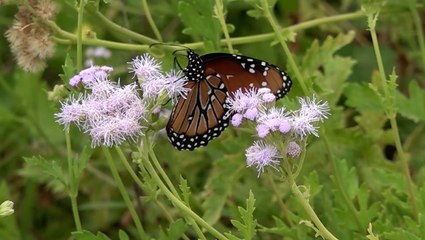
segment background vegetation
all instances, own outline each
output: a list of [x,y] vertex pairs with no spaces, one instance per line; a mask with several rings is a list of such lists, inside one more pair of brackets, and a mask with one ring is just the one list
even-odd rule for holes
[[[16,54],[4,34],[13,24],[19,6],[26,8],[39,1],[22,1],[2,0],[0,13],[0,203],[8,199],[15,202],[15,214],[0,219],[0,239],[68,239],[72,234],[77,239],[137,239],[141,237],[105,160],[105,152],[98,148],[90,150],[90,139],[76,128],[71,128],[72,154],[76,160],[73,167],[69,165],[64,129],[55,122],[54,113],[58,111],[59,100],[48,95],[58,84],[68,84],[67,79],[81,69],[86,57],[82,53],[90,47],[104,46],[110,50],[112,57],[108,59],[94,59],[95,64],[114,66],[114,77],[125,83],[133,82],[127,63],[134,57],[148,51],[163,62],[164,69],[172,69],[173,55],[167,48],[148,48],[156,41],[180,43],[202,54],[212,52],[235,52],[265,60],[286,69],[294,81],[293,89],[279,104],[284,105],[296,102],[296,97],[316,93],[319,98],[327,100],[331,108],[331,117],[321,125],[320,138],[309,138],[302,171],[295,181],[302,187],[304,195],[325,227],[338,239],[425,239],[425,170],[424,166],[425,148],[424,126],[425,116],[425,47],[423,29],[424,1],[362,1],[352,0],[330,1],[275,1],[255,0],[233,1],[210,0],[150,1],[143,0],[111,1],[54,1],[59,10],[53,19],[32,15],[31,19],[44,27],[55,44],[54,51],[43,59],[45,66],[35,70],[16,63]],[[173,184],[192,209],[226,238],[283,239],[314,239],[316,233],[321,233],[285,179],[279,179],[273,171],[267,171],[258,178],[254,169],[246,168],[245,150],[253,140],[253,130],[230,129],[207,146],[191,152],[175,150],[169,143],[164,132],[160,132],[151,140],[158,160]],[[202,238],[193,223],[193,219],[184,214],[143,170],[139,175],[143,188],[135,182],[122,162],[117,160],[116,165],[147,237],[157,239]],[[77,201],[83,232],[76,224],[70,197]],[[129,144],[123,144],[121,153],[130,158],[132,151]],[[218,238],[213,232],[200,225],[207,239]],[[130,162],[138,174],[138,164]],[[113,159],[119,159],[114,151]]]

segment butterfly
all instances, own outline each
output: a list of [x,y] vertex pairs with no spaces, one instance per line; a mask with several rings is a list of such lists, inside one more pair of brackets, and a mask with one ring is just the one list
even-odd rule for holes
[[232,114],[227,105],[227,100],[239,89],[244,89],[268,87],[278,100],[287,94],[291,88],[292,84],[290,77],[276,66],[264,61],[246,56],[224,53],[212,53],[201,56],[191,49],[187,49],[187,53],[188,65],[182,70],[187,79],[185,86],[186,88],[190,89],[186,96],[180,96],[175,104],[168,122],[166,129],[167,134],[172,145],[179,150],[193,150],[198,147],[207,145],[210,140],[219,136],[224,129],[229,126],[229,120]]

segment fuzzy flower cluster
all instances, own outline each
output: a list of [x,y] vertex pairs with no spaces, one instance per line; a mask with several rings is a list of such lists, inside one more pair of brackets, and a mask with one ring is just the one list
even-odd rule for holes
[[33,0],[28,2],[29,6],[32,7],[37,18],[34,18],[27,8],[26,6],[20,6],[18,11],[15,16],[15,19],[12,25],[6,32],[6,37],[10,44],[11,50],[17,61],[18,65],[22,67],[25,71],[34,72],[42,70],[46,67],[46,59],[52,56],[55,50],[55,43],[51,35],[51,30],[44,25],[40,20],[33,20],[35,19],[52,20],[55,16],[57,12],[57,8],[55,3],[48,0]]
[[87,91],[83,94],[76,96],[72,96],[62,103],[60,112],[55,114],[56,121],[68,130],[71,123],[75,124],[82,130],[90,135],[92,140],[92,146],[95,147],[100,145],[111,146],[120,144],[127,140],[134,141],[143,134],[140,123],[144,118],[146,107],[138,95],[135,83],[122,87],[115,83],[109,81],[107,74],[101,74],[96,76],[88,75],[90,79],[81,79]]
[[[300,109],[293,111],[287,111],[284,107],[280,108],[275,107],[267,108],[265,103],[269,102],[264,99],[270,91],[260,89],[258,90],[252,89],[248,91],[238,91],[233,97],[229,99],[228,106],[234,113],[231,121],[234,126],[239,126],[244,118],[255,121],[258,138],[265,139],[270,133],[275,132],[285,135],[285,139],[289,140],[285,153],[288,157],[295,158],[299,156],[302,150],[296,141],[301,141],[310,135],[318,136],[318,129],[315,122],[321,122],[329,116],[330,112],[329,106],[326,101],[317,100],[315,96],[303,98],[299,98]],[[264,171],[264,166],[275,166],[278,161],[279,151],[272,145],[267,144],[262,141],[256,142],[246,150],[247,167],[255,166],[259,174]],[[271,101],[275,100],[270,98]]]
[[134,77],[138,79],[143,92],[143,97],[155,100],[161,95],[166,94],[169,98],[174,99],[179,96],[185,97],[189,89],[185,87],[187,80],[185,76],[179,71],[172,71],[168,73],[164,73],[162,72],[160,63],[149,54],[145,53],[144,55],[138,56],[128,63],[132,66],[130,66],[130,72],[134,73]]
[[85,86],[89,85],[97,79],[103,79],[108,77],[109,75],[113,70],[113,68],[108,66],[93,66],[83,70],[79,73],[74,76],[70,79],[69,84],[74,87],[75,87],[79,84],[81,84]]
[[238,89],[231,98],[229,98],[227,105],[234,113],[231,120],[233,126],[239,126],[242,122],[244,118],[250,120],[254,120],[257,116],[259,107],[265,105],[263,104],[269,103],[275,101],[275,96],[269,88],[252,88],[248,89]]

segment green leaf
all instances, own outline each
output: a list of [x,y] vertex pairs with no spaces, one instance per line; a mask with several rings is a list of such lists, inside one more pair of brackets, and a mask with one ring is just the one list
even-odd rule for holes
[[199,1],[191,0],[180,1],[178,6],[179,12],[180,17],[186,27],[183,31],[184,34],[195,36],[203,39],[208,52],[219,49],[219,42],[221,34],[221,30],[220,25],[218,19],[214,17],[213,7],[215,2],[212,0],[203,0]]
[[188,206],[190,202],[189,200],[191,192],[190,193],[190,188],[187,183],[187,180],[185,179],[180,175],[180,182],[179,187],[182,193],[184,202],[185,202]]
[[[346,192],[348,196],[351,200],[355,197],[359,190],[359,181],[354,167],[349,168],[347,162],[344,160],[339,160],[337,161],[336,162],[336,168],[337,173],[335,173],[339,175],[340,182],[342,185],[342,187]],[[337,180],[335,176],[331,176],[332,179],[335,183]]]
[[86,230],[82,230],[84,231],[74,232],[73,231],[72,236],[77,240],[110,240],[110,238],[108,236],[101,232],[98,232],[96,235]]
[[340,34],[336,37],[327,37],[325,41],[321,44],[316,40],[310,46],[303,58],[302,65],[303,74],[306,79],[312,79],[317,87],[328,96],[328,101],[330,101],[332,105],[336,104],[346,86],[346,81],[352,72],[352,68],[355,62],[352,58],[348,57],[335,56],[335,52],[353,41],[355,35],[354,31],[351,31],[346,34]]
[[119,232],[119,240],[130,240],[129,236],[128,235],[124,230],[120,229]]
[[381,111],[383,110],[383,106],[380,99],[376,94],[370,87],[365,84],[359,84],[355,83],[353,84],[349,84],[345,90],[343,94],[347,97],[346,104],[351,107],[356,108],[360,111],[363,110],[370,110]]
[[159,239],[162,240],[176,240],[181,239],[181,237],[185,231],[186,230],[186,226],[185,222],[181,219],[177,219],[176,221],[171,222],[169,227],[166,232],[160,231],[160,235]]
[[253,213],[255,209],[255,201],[254,194],[250,190],[249,197],[246,201],[246,208],[240,207],[238,207],[238,210],[241,216],[242,220],[242,222],[237,220],[231,220],[231,222],[238,230],[242,235],[244,240],[245,239],[251,239],[254,237],[256,230],[255,230],[257,223],[257,222],[254,218]]
[[63,74],[59,74],[60,77],[65,85],[68,85],[69,83],[69,79],[73,77],[74,76],[76,72],[76,68],[69,54],[67,54],[64,64],[65,65],[62,65]]
[[317,171],[313,170],[315,171],[310,172],[310,174],[309,175],[304,177],[304,185],[307,186],[308,186],[309,190],[310,196],[313,197],[319,193],[322,190],[323,186],[324,185],[320,185]]
[[425,90],[420,87],[416,81],[411,81],[409,85],[409,97],[407,97],[398,91],[396,93],[396,104],[399,113],[405,117],[410,119],[416,122],[421,121],[425,121]]
[[363,183],[359,189],[357,196],[359,218],[362,224],[362,226],[367,226],[371,221],[377,217],[381,209],[379,202],[375,202],[369,205],[370,199],[369,200],[370,193],[368,187],[364,184]]
[[26,166],[22,172],[24,175],[32,177],[38,180],[43,182],[47,182],[48,186],[52,188],[55,192],[60,192],[68,188],[68,182],[66,178],[62,168],[57,161],[52,160],[48,160],[41,158],[31,157],[33,158],[24,158]]

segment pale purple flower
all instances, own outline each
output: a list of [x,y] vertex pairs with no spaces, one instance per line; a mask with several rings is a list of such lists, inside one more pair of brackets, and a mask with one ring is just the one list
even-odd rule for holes
[[243,118],[243,115],[239,114],[240,113],[236,113],[232,116],[231,121],[232,125],[236,127],[240,126],[242,122]]
[[[244,89],[240,88],[227,100],[227,106],[232,112],[242,114],[244,118],[251,120],[255,120],[258,115],[258,109],[264,104],[275,100],[275,96],[272,94],[270,89],[266,88],[259,88],[261,89],[254,88]],[[272,96],[271,98],[270,93]]]
[[185,87],[186,82],[186,78],[180,74],[181,72],[172,71],[164,75],[160,74],[146,78],[141,82],[141,86],[143,93],[144,98],[156,99],[163,94],[167,94],[170,99],[174,100],[178,96],[185,97],[190,89]]
[[69,127],[71,123],[75,123],[78,127],[86,118],[86,112],[83,105],[81,104],[83,96],[84,95],[79,95],[77,98],[71,97],[65,101],[61,103],[61,107],[60,112],[55,114],[56,119],[57,118],[56,122],[62,125],[64,125],[66,130],[69,130]]
[[276,96],[271,92],[271,89],[263,87],[258,89],[258,93],[261,97],[261,98],[265,103],[269,103],[274,101],[276,100]]
[[185,87],[187,80],[185,76],[183,75],[181,71],[177,71],[173,70],[164,75],[166,86],[165,84],[165,88],[170,99],[171,97],[174,101],[176,97],[180,96],[185,97],[189,91],[190,89]]
[[264,138],[269,132],[274,131],[279,131],[284,134],[289,132],[291,128],[290,121],[288,115],[288,113],[285,113],[285,108],[279,108],[273,107],[269,109],[263,109],[260,113],[257,119],[257,133],[259,137]]
[[274,168],[278,165],[280,156],[278,149],[274,145],[267,144],[262,141],[255,141],[253,145],[248,148],[245,153],[247,162],[247,167],[255,167],[257,170],[259,176],[264,170],[265,166],[270,166]]
[[75,87],[76,86],[80,83],[81,83],[85,86],[93,81],[97,78],[107,78],[109,75],[113,70],[113,68],[108,66],[92,66],[88,68],[83,70],[79,73],[71,78],[69,82],[70,85]]
[[133,72],[135,77],[145,80],[147,78],[154,77],[158,75],[161,75],[161,67],[159,62],[149,54],[145,53],[144,55],[138,56],[128,63],[131,64],[130,71],[131,72]]
[[309,97],[303,98],[299,98],[299,102],[301,106],[300,110],[300,114],[308,116],[307,115],[311,118],[318,119],[318,121],[322,121],[327,118],[330,114],[330,109],[328,103],[325,101],[320,100],[316,100],[316,98],[314,94],[311,99]]
[[301,139],[305,138],[308,135],[313,135],[318,137],[318,128],[312,124],[318,121],[322,121],[327,118],[330,114],[329,106],[327,102],[322,102],[321,100],[317,101],[313,95],[312,99],[306,97],[305,99],[301,98],[299,100],[301,107],[300,109],[294,112],[290,120],[291,120],[292,132]]
[[287,146],[286,151],[287,156],[294,158],[298,157],[301,153],[301,148],[296,142],[292,141],[290,142],[289,142]]
[[55,115],[59,124],[65,125],[65,129],[69,128],[69,124],[73,123],[86,132],[91,136],[93,147],[101,145],[109,146],[118,145],[127,140],[135,141],[137,137],[142,135],[142,128],[140,122],[145,116],[146,108],[142,101],[139,97],[137,91],[137,87],[135,83],[121,87],[118,84],[110,82],[107,78],[97,78],[87,85],[87,89],[92,91],[88,93],[79,95],[77,99],[72,98],[62,103],[61,111]]

